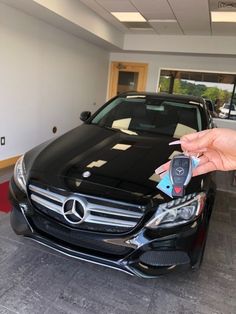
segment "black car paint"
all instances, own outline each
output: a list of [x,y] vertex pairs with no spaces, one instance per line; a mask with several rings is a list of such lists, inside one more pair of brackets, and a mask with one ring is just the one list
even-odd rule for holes
[[[146,180],[153,175],[156,168],[160,165],[166,162],[175,149],[180,149],[167,145],[174,138],[159,136],[131,136],[116,130],[110,130],[99,127],[95,125],[84,124],[52,142],[42,149],[36,157],[31,153],[26,154],[25,159],[26,166],[28,159],[35,159],[28,176],[28,180],[36,180],[49,185],[64,189],[72,189],[72,192],[87,193],[92,194],[96,196],[105,197],[111,193],[114,198],[125,202],[133,202],[142,205],[147,205],[154,195],[157,194],[156,181]],[[85,167],[95,160],[107,160],[109,162],[101,167],[94,167],[90,169],[92,176],[84,180],[82,173],[89,168]],[[200,176],[192,179],[187,189],[188,194],[200,189],[202,177]],[[121,155],[119,150],[111,149],[117,144],[127,144],[132,146],[128,150],[123,151]],[[75,184],[75,180],[81,180],[82,184],[77,188]],[[169,198],[163,195],[167,201]],[[80,152],[78,156],[78,146]]]
[[[26,176],[27,183],[34,182],[51,190],[59,190],[68,194],[85,194],[106,199],[112,198],[114,200],[127,203],[137,204],[143,208],[144,216],[135,228],[126,232],[113,233],[109,232],[97,232],[75,228],[67,224],[49,217],[34,207],[30,199],[17,187],[12,178],[10,186],[10,197],[14,208],[11,216],[12,226],[16,233],[22,234],[71,256],[112,267],[144,277],[154,277],[175,268],[180,268],[190,265],[194,267],[199,261],[205,241],[210,216],[214,200],[214,185],[209,175],[194,177],[187,188],[186,194],[203,191],[207,192],[207,200],[203,212],[198,218],[185,225],[168,228],[160,227],[156,230],[149,230],[143,226],[150,218],[159,204],[170,201],[169,197],[160,192],[162,199],[154,198],[159,192],[156,188],[156,182],[149,180],[157,167],[166,161],[173,151],[180,148],[167,146],[174,139],[167,136],[147,135],[136,136],[128,135],[119,130],[109,129],[90,124],[94,115],[85,123],[53,141],[42,144],[25,154]],[[149,250],[176,252],[186,252],[189,259],[187,265],[180,264],[176,267],[147,267],[140,262],[139,257]],[[190,100],[201,103],[201,109],[203,127],[208,129],[210,120],[204,107],[204,102],[193,97],[178,97],[187,102]],[[89,169],[91,176],[87,178],[83,178],[84,171],[88,170],[86,166],[95,160],[104,160],[109,161],[102,167],[94,167]],[[112,148],[117,144],[126,144],[131,145],[129,149],[120,153]],[[154,97],[176,99],[176,96],[150,94],[146,97]]]

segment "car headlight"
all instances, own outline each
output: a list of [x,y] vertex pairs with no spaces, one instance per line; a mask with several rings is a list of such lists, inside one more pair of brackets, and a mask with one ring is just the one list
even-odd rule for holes
[[24,164],[24,160],[23,162],[24,156],[21,156],[17,161],[15,165],[14,172],[14,180],[16,184],[19,188],[20,189],[24,192],[26,192],[26,186],[25,173],[26,175]]
[[171,227],[177,225],[184,224],[192,220],[201,214],[205,204],[206,194],[202,192],[198,194],[191,194],[187,195],[182,198],[178,198],[166,203],[159,205],[156,212],[152,218],[147,222],[146,226],[147,228],[156,229],[160,224],[162,228],[163,227]]

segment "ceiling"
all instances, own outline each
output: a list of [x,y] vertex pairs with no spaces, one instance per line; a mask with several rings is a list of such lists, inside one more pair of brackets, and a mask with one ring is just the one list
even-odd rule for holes
[[[109,51],[123,51],[134,52],[202,55],[223,56],[236,56],[236,23],[212,23],[210,18],[212,10],[225,10],[232,15],[236,15],[236,0],[227,8],[219,8],[219,0],[99,0],[0,0],[1,4],[9,6],[35,17],[69,33],[84,39]],[[128,11],[139,13],[146,19],[145,24],[148,28],[139,27],[135,29],[129,27],[131,26],[120,22],[110,12]]]
[[[80,1],[122,32],[126,34],[148,34],[171,35],[200,35],[207,36],[211,35],[232,36],[236,36],[236,23],[228,22],[211,22],[211,11],[236,11],[236,0],[231,1],[227,0],[220,1],[218,0],[80,0]],[[125,12],[140,12],[141,14],[147,21],[146,23],[130,24],[120,22],[109,12]]]

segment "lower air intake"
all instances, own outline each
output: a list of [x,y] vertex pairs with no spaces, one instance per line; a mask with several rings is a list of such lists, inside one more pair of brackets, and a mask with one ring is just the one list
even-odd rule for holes
[[190,260],[187,254],[187,253],[180,251],[157,251],[151,250],[153,251],[148,251],[142,254],[140,258],[140,261],[145,264],[151,266],[167,266],[178,265],[187,264],[191,261]]

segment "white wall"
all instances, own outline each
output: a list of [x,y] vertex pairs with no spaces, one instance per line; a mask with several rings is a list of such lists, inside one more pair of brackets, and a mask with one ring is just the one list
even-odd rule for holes
[[[0,160],[6,159],[24,152],[39,143],[63,133],[79,124],[80,112],[84,110],[94,110],[105,101],[106,94],[109,57],[108,52],[74,36],[66,33],[29,15],[0,3],[0,114],[0,136],[6,136],[6,146],[0,146]],[[52,129],[53,125],[58,127],[58,132],[53,136]]]
[[[114,26],[98,15],[92,10],[78,0],[33,0],[38,4],[54,13],[63,18],[69,21],[85,30],[89,33],[94,35],[106,42],[116,47],[123,48],[124,37],[122,33],[116,28]],[[15,2],[15,0],[12,1]]]
[[178,53],[185,54],[189,53],[200,54],[223,55],[235,56],[236,52],[236,45],[235,36],[217,36],[207,35],[203,36],[191,35],[169,35],[147,34],[125,34],[124,39],[124,44],[123,49],[127,51],[145,52],[154,53],[152,52],[161,53]]
[[111,61],[117,61],[140,62],[147,63],[148,65],[147,91],[157,91],[157,87],[159,79],[160,70],[164,68],[167,69],[176,69],[191,70],[202,71],[230,73],[236,73],[236,57],[224,57],[192,55],[166,54],[124,53],[111,53],[110,58]]

